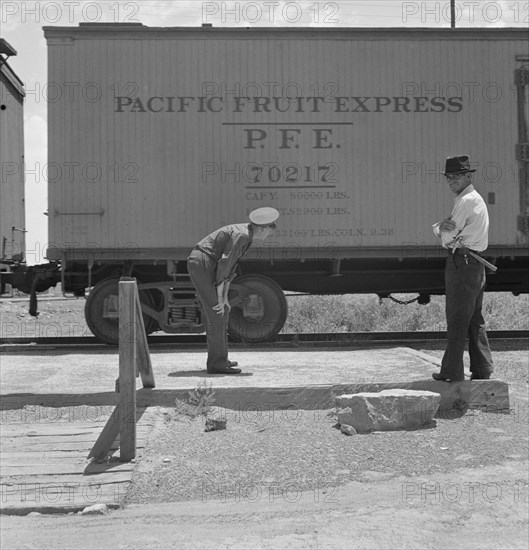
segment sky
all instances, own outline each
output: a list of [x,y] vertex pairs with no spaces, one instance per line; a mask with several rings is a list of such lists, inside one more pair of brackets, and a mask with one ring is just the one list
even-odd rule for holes
[[[47,62],[46,44],[42,26],[77,26],[83,22],[139,22],[149,26],[183,26],[198,27],[205,23],[227,27],[377,27],[450,27],[450,0],[406,1],[402,0],[290,1],[273,0],[228,2],[189,0],[156,1],[152,0],[52,0],[48,1],[0,0],[0,35],[17,51],[17,55],[9,59],[8,63],[25,85],[26,95],[24,107],[26,223],[26,258],[29,265],[46,262],[45,254],[48,239],[46,210],[47,206],[47,105],[46,96]],[[529,22],[529,0],[500,0],[494,1],[456,0],[457,27],[527,27]]]

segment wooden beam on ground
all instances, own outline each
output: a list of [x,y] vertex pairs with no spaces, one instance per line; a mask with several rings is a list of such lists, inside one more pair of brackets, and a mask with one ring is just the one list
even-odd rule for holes
[[[224,409],[240,411],[259,410],[263,411],[288,409],[295,410],[326,410],[334,407],[334,395],[364,392],[378,392],[391,389],[405,389],[437,392],[441,397],[438,413],[445,411],[450,412],[478,410],[485,412],[510,414],[509,385],[505,382],[493,379],[449,383],[436,381],[432,379],[425,379],[406,382],[367,383],[306,385],[282,387],[215,387],[214,405]],[[174,406],[175,399],[185,400],[189,390],[185,389],[159,390],[152,392],[139,389],[137,396],[138,406]]]

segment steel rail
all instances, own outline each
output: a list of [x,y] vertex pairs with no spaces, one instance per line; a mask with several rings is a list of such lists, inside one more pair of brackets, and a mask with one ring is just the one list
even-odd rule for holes
[[[230,346],[234,347],[259,348],[280,347],[341,346],[364,344],[385,344],[406,343],[430,341],[441,341],[446,339],[446,331],[430,331],[398,332],[362,332],[279,334],[272,341],[258,343],[240,342],[230,342]],[[118,346],[111,346],[101,342],[93,336],[85,337],[52,337],[0,338],[0,352],[20,350],[32,350],[46,348],[71,348],[100,349],[115,350]],[[152,335],[148,337],[149,345],[155,348],[176,345],[187,348],[201,348],[205,346],[206,340],[205,334],[179,334],[177,335]],[[515,340],[519,341],[528,340],[529,345],[529,330],[498,330],[486,332],[490,340]]]

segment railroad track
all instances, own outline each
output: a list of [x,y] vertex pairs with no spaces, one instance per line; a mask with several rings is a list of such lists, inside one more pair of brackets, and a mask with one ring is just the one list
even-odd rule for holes
[[[277,347],[344,346],[371,343],[404,344],[408,343],[430,341],[437,341],[446,339],[446,331],[419,331],[417,332],[366,332],[279,334],[273,341],[255,344],[243,342],[230,342],[231,347],[264,348]],[[22,351],[40,348],[57,349],[61,348],[94,349],[113,349],[114,347],[102,343],[94,337],[31,337],[29,338],[0,338],[0,352],[18,350]],[[201,348],[205,346],[206,338],[204,334],[180,334],[178,335],[154,335],[148,337],[149,345],[153,348],[178,345],[187,348]],[[529,340],[529,330],[498,330],[486,332],[490,340]]]

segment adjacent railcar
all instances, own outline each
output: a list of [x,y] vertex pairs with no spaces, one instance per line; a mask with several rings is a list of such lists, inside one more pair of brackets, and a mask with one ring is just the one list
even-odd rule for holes
[[46,27],[49,81],[56,93],[48,103],[49,147],[49,268],[40,268],[36,290],[60,277],[64,290],[82,295],[90,289],[86,310],[87,323],[98,337],[110,343],[117,341],[117,279],[124,274],[138,277],[148,332],[203,331],[200,310],[186,272],[186,255],[201,237],[223,224],[244,221],[252,209],[269,204],[282,213],[272,244],[249,251],[233,288],[230,333],[236,338],[259,342],[279,332],[287,315],[284,290],[319,294],[417,292],[426,303],[430,294],[444,293],[443,268],[445,253],[434,239],[431,224],[449,215],[453,201],[440,173],[449,154],[468,153],[476,170],[476,185],[488,204],[491,222],[489,255],[500,270],[488,278],[488,289],[528,292],[528,124],[529,42],[523,29],[420,29],[152,28],[139,24],[83,24],[78,27]]
[[23,83],[9,65],[7,61],[9,57],[16,55],[16,51],[5,39],[0,39],[0,184],[1,188],[0,211],[0,279],[1,292],[5,291],[5,274],[10,273],[14,265],[24,260],[25,254],[25,225],[24,190],[24,142],[23,119],[23,106],[25,94]]

